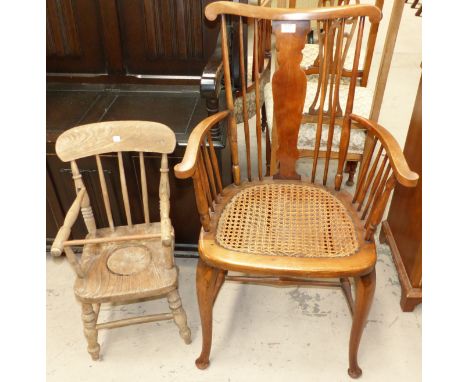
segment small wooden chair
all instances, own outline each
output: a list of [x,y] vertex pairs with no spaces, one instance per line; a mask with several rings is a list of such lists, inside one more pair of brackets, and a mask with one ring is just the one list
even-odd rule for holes
[[[214,21],[221,14],[222,47],[224,63],[227,105],[228,109],[206,118],[193,130],[182,162],[174,167],[177,178],[192,178],[202,226],[199,241],[199,260],[197,270],[197,293],[202,326],[203,341],[202,350],[195,364],[201,369],[208,367],[212,338],[213,305],[225,280],[276,285],[302,285],[335,286],[343,289],[353,318],[349,347],[349,375],[354,378],[362,375],[357,360],[358,347],[374,295],[376,277],[375,273],[376,255],[374,233],[381,220],[389,197],[396,183],[411,187],[416,186],[418,175],[410,171],[400,148],[390,133],[375,123],[351,113],[354,97],[354,86],[350,86],[344,110],[338,157],[338,164],[332,188],[314,184],[320,159],[324,161],[323,173],[326,180],[329,172],[330,151],[326,150],[324,158],[315,157],[312,161],[312,178],[302,180],[296,171],[296,162],[299,157],[297,142],[306,94],[307,78],[300,64],[311,20],[321,21],[325,26],[325,41],[333,25],[337,25],[338,31],[336,35],[342,42],[345,23],[356,18],[358,24],[356,50],[350,80],[353,85],[357,80],[359,53],[365,19],[376,24],[381,18],[381,11],[373,5],[356,5],[309,10],[271,9],[220,1],[209,4],[205,9],[205,16]],[[278,151],[279,170],[271,176],[265,176],[262,158],[262,139],[257,139],[257,168],[252,170],[251,161],[247,155],[247,176],[241,177],[232,91],[226,21],[226,16],[271,20],[276,40],[278,63],[272,79],[275,117],[277,124],[279,146]],[[343,171],[348,149],[351,123],[358,124],[372,138],[372,146],[362,163],[354,196],[341,189]],[[221,182],[210,130],[218,123],[227,118],[228,122],[234,184],[223,188]],[[321,135],[324,114],[322,95],[317,122],[317,130]],[[349,277],[355,280],[356,294],[353,302]],[[230,271],[241,272],[246,276],[228,275]],[[321,77],[339,83],[339,71],[337,78]],[[251,151],[250,143],[246,141],[246,153]],[[322,278],[336,278],[337,282],[327,281]],[[261,131],[257,125],[257,138],[261,136]],[[332,101],[336,99],[336,93],[332,92]]]
[[[99,330],[119,327],[134,324],[173,319],[178,327],[180,335],[188,345],[191,341],[191,333],[178,291],[178,270],[173,260],[174,233],[169,216],[170,204],[169,200],[168,159],[167,154],[173,152],[176,144],[175,133],[165,125],[153,122],[135,121],[116,121],[90,124],[75,127],[61,134],[56,143],[57,156],[63,161],[70,162],[77,195],[51,248],[52,255],[57,257],[65,253],[77,276],[74,288],[76,298],[81,302],[84,333],[88,342],[88,351],[94,361],[99,359],[100,346],[97,339]],[[97,323],[101,303],[130,302],[143,298],[149,298],[167,296],[171,313],[156,314],[102,323]],[[97,229],[90,200],[76,161],[89,156],[95,156],[102,191],[102,195],[109,226]],[[127,222],[127,226],[114,226],[101,155],[117,151],[121,186]],[[145,222],[141,224],[133,224],[128,194],[122,152],[139,152],[139,162],[141,178],[141,188]],[[150,222],[147,182],[144,153],[162,153],[161,174],[159,188],[161,222]],[[81,211],[88,233],[85,239],[69,240],[71,230]],[[74,246],[83,246],[81,260],[77,258],[73,250]]]

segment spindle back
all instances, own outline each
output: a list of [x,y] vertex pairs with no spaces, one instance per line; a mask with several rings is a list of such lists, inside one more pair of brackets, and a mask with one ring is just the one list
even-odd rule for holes
[[[222,48],[227,107],[233,112],[233,102],[229,60],[230,58],[226,25],[226,15],[242,18],[248,17],[253,18],[255,32],[258,30],[258,23],[262,20],[271,20],[273,33],[276,38],[277,67],[272,79],[274,106],[274,116],[277,126],[279,146],[277,150],[279,169],[274,177],[280,179],[300,179],[295,168],[298,157],[297,140],[305,100],[307,80],[305,72],[300,66],[304,46],[311,27],[311,21],[317,21],[324,26],[323,62],[320,66],[319,79],[319,92],[314,107],[317,117],[317,136],[316,143],[320,144],[323,123],[329,123],[328,142],[332,141],[334,129],[333,119],[340,114],[338,86],[342,73],[343,52],[347,51],[351,45],[346,41],[345,26],[352,25],[357,29],[352,73],[346,105],[343,112],[345,120],[352,110],[364,29],[364,22],[366,17],[373,25],[381,20],[381,11],[373,5],[357,5],[310,9],[288,9],[263,7],[220,1],[209,4],[205,9],[205,14],[210,21],[221,15]],[[251,170],[252,166],[250,141],[246,139],[247,176],[250,181],[255,177],[261,180],[264,176],[262,152],[262,143],[258,71],[254,75],[257,105],[256,110],[257,171],[254,177]],[[240,184],[241,177],[239,164],[236,125],[232,112],[229,118],[229,135],[231,148],[234,183]],[[342,130],[342,145],[340,146],[338,174],[342,174],[349,141],[349,123],[344,123]],[[312,182],[315,178],[319,150],[316,150],[312,172]],[[249,136],[249,125],[244,112],[244,121],[245,136]],[[258,33],[254,34],[254,45],[258,47]],[[242,97],[247,97],[243,86]],[[326,156],[330,159],[330,149]],[[241,79],[246,76],[241,72]]]
[[[160,123],[143,121],[111,121],[78,126],[68,130],[61,134],[56,143],[56,151],[59,158],[65,162],[69,160],[77,194],[86,189],[76,161],[84,157],[95,156],[105,210],[110,229],[115,230],[111,206],[101,158],[101,154],[117,153],[120,181],[126,217],[127,225],[131,227],[133,223],[124,165],[123,152],[139,152],[140,176],[143,208],[145,223],[150,223],[148,199],[147,177],[145,165],[144,153],[162,153],[161,170],[161,177],[159,187],[160,213],[162,223],[170,226],[169,213],[169,199],[168,160],[167,155],[175,150],[176,140],[174,132],[168,127]],[[97,231],[89,196],[86,190],[81,205],[81,210],[85,224],[89,233]]]
[[[315,54],[314,59],[308,62],[304,68],[307,75],[319,74],[320,68],[320,60],[323,56],[324,38],[324,26],[322,22],[318,21],[313,23],[312,27],[313,31],[313,42],[309,37],[309,44],[306,46],[307,54]],[[373,23],[364,36],[365,52],[362,56],[360,62],[358,69],[358,77],[360,86],[367,86],[369,75],[371,65],[379,26],[379,23]],[[355,5],[361,4],[361,0],[317,0],[317,7],[329,7]],[[347,64],[349,61],[344,53],[342,62],[344,65],[342,75],[343,79],[351,77],[352,72]],[[345,36],[347,40],[351,42],[356,29],[350,22],[345,30]],[[296,0],[283,0],[283,4],[287,2],[289,8],[296,8]],[[383,10],[384,0],[375,0],[373,4],[381,10]]]

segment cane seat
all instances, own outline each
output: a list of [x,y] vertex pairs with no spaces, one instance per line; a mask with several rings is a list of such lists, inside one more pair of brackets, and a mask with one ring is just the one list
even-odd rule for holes
[[343,190],[336,192],[316,184],[291,180],[280,181],[267,177],[260,181],[246,182],[239,186],[232,185],[225,188],[217,203],[213,204],[214,212],[211,216],[211,228],[209,232],[201,232],[199,246],[200,257],[210,264],[249,273],[280,273],[284,276],[322,276],[330,272],[339,272],[343,266],[349,271],[359,274],[369,269],[376,260],[375,244],[364,240],[363,231],[363,222],[352,206],[351,195]]

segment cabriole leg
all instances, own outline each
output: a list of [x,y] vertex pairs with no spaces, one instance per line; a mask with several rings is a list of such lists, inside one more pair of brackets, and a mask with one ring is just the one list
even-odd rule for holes
[[179,334],[186,344],[191,344],[191,332],[187,324],[187,318],[185,310],[183,309],[181,300],[177,289],[171,291],[167,296],[169,306],[174,316],[174,321],[179,329]]
[[93,308],[92,304],[88,304],[82,303],[82,319],[84,327],[84,333],[88,343],[87,349],[93,360],[99,360],[100,344],[97,342],[98,332],[96,328],[97,316]]
[[348,374],[353,378],[361,377],[362,371],[358,364],[357,358],[359,346],[362,334],[367,321],[367,317],[372,303],[375,290],[376,278],[375,269],[367,275],[355,278],[356,291],[354,312],[349,347],[349,365]]
[[195,362],[196,366],[200,369],[204,369],[208,367],[212,341],[212,314],[214,301],[222,285],[222,281],[219,277],[221,271],[209,266],[200,259],[199,258],[197,269],[196,279],[197,291],[197,295],[200,315],[202,328],[202,336],[203,338],[201,354]]

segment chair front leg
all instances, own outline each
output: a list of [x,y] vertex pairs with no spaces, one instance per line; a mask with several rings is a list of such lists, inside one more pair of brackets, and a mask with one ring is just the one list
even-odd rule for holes
[[376,283],[376,275],[375,269],[367,275],[355,278],[356,291],[354,312],[349,347],[349,365],[348,374],[353,378],[361,377],[362,371],[358,364],[357,357],[360,342],[363,331],[366,324],[368,315],[373,299]]
[[187,324],[187,318],[186,313],[182,306],[182,302],[179,293],[177,289],[172,291],[166,296],[171,310],[173,314],[175,323],[179,329],[179,334],[186,344],[191,344],[191,333],[190,329]]
[[84,333],[88,343],[87,349],[93,360],[99,360],[100,345],[97,341],[98,336],[98,332],[96,328],[97,315],[93,308],[92,304],[88,304],[82,303],[82,319],[84,327]]
[[206,369],[209,365],[209,359],[212,341],[212,315],[214,302],[223,283],[224,279],[224,271],[209,266],[199,258],[197,269],[196,277],[197,295],[200,315],[202,328],[202,337],[203,337],[201,354],[195,362],[196,366],[200,369]]

